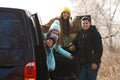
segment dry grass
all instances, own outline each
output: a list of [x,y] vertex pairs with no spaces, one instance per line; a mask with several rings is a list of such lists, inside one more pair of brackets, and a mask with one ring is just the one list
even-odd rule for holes
[[103,53],[102,61],[101,66],[101,67],[99,71],[98,78],[97,80],[120,80],[120,54],[118,53],[110,53],[106,51]]

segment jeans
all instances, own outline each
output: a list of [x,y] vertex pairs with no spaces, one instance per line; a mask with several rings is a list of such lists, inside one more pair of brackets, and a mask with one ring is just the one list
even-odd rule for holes
[[84,64],[86,65],[81,65],[81,69],[80,80],[96,80],[99,68],[100,68],[100,64],[99,63],[97,69],[93,70],[91,68],[91,64]]

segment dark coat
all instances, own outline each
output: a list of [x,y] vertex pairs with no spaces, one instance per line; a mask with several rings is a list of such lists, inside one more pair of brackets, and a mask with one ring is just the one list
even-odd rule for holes
[[96,63],[96,64],[101,62],[101,58],[103,51],[103,49],[101,37],[100,33],[98,32],[95,26],[90,26],[90,28],[86,31],[82,30],[82,29],[78,31],[78,33],[73,41],[74,46],[75,44],[77,54],[77,58],[80,63],[81,64]]

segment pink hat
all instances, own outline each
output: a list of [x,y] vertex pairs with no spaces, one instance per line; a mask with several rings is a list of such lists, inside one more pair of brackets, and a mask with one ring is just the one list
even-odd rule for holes
[[55,34],[51,34],[48,38],[48,39],[52,39],[54,42],[55,44],[57,42],[58,38],[59,37]]

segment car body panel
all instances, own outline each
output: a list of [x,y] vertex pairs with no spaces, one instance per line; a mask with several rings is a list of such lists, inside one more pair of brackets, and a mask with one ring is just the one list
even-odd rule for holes
[[[24,68],[27,63],[32,62],[36,62],[37,59],[36,59],[36,54],[42,54],[40,53],[46,54],[45,53],[41,51],[41,53],[37,51],[37,49],[39,49],[37,42],[36,35],[37,37],[35,30],[36,27],[33,25],[34,23],[33,21],[26,12],[25,10],[12,8],[0,8],[0,80],[24,80]],[[40,41],[42,41],[42,38],[39,38]],[[38,78],[37,78],[36,80],[42,80]],[[41,58],[41,56],[40,56],[37,57],[38,58]],[[44,63],[42,64],[46,65],[46,63]],[[40,42],[41,44],[44,42]],[[42,48],[43,49],[44,49],[43,45]],[[42,73],[46,73],[48,72],[44,72]],[[38,72],[37,70],[36,73]],[[41,32],[40,33],[41,35]],[[42,65],[41,66],[42,68]]]

